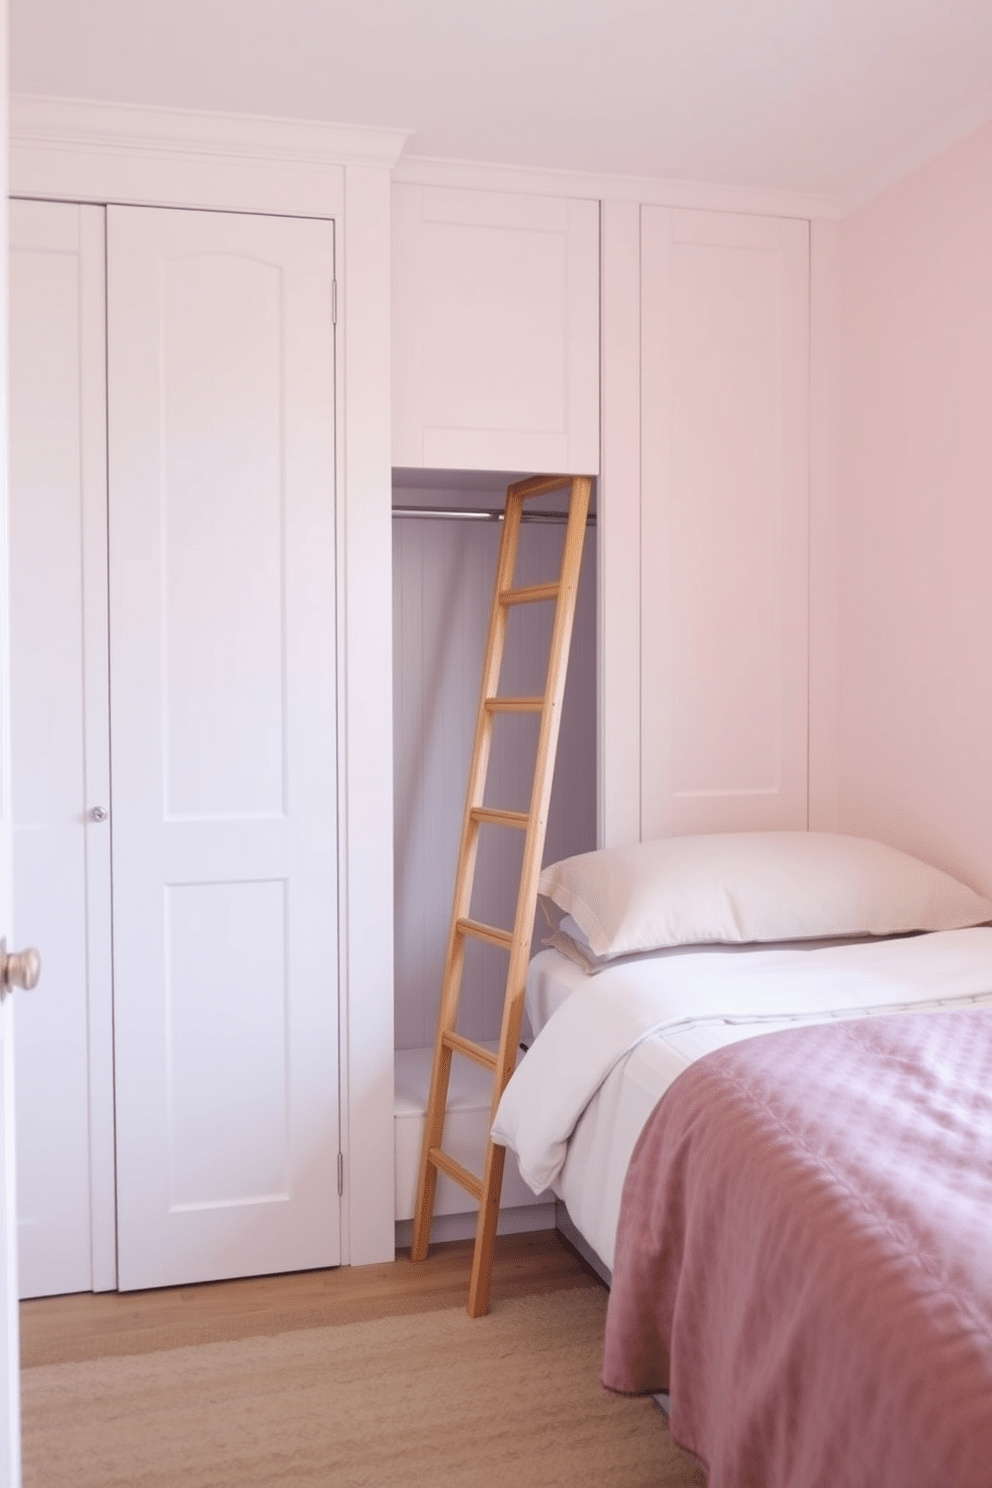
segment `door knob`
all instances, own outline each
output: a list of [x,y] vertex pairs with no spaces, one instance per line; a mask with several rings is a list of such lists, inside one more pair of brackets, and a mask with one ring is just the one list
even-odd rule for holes
[[98,805],[93,807],[89,812],[89,816],[92,821],[98,823],[106,820],[108,813],[106,808]]
[[34,989],[39,979],[41,966],[40,955],[36,949],[30,948],[21,952],[7,953],[6,938],[1,938],[0,943],[0,999],[16,986],[26,990]]

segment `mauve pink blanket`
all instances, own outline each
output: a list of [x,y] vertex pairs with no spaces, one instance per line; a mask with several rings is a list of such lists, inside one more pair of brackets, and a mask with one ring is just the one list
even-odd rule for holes
[[604,1384],[622,1392],[672,1391],[672,1435],[708,1466],[710,1488],[989,1488],[992,1483],[992,1011],[969,1010],[883,1017],[776,1033],[730,1046],[690,1066],[664,1096],[641,1136],[626,1180],[606,1333]]

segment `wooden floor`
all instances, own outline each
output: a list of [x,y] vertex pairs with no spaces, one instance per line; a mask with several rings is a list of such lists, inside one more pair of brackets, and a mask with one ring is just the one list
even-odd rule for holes
[[[425,1262],[414,1264],[403,1250],[392,1263],[128,1293],[87,1293],[31,1300],[21,1303],[22,1367],[116,1355],[138,1354],[196,1344],[369,1320],[386,1316],[466,1305],[473,1246],[470,1240],[434,1246]],[[547,1230],[497,1239],[492,1294],[494,1308],[503,1299],[569,1288],[603,1285],[593,1271],[557,1231]]]

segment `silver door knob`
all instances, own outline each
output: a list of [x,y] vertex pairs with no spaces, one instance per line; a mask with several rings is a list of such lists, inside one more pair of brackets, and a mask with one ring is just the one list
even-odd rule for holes
[[99,805],[94,807],[89,811],[89,816],[92,821],[98,823],[106,820],[108,813],[107,809]]
[[7,954],[6,939],[2,938],[0,942],[0,999],[16,986],[26,990],[31,990],[36,986],[39,979],[41,966],[40,955],[36,949],[30,948],[23,951]]

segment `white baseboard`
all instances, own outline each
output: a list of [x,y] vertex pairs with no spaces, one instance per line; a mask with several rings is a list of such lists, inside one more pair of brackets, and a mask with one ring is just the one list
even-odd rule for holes
[[[556,1228],[556,1203],[550,1202],[500,1210],[497,1234],[515,1234]],[[431,1243],[438,1243],[457,1240],[474,1239],[476,1228],[476,1211],[457,1214],[435,1215],[431,1232]],[[396,1223],[396,1249],[408,1248],[411,1242],[412,1220],[403,1220]]]

